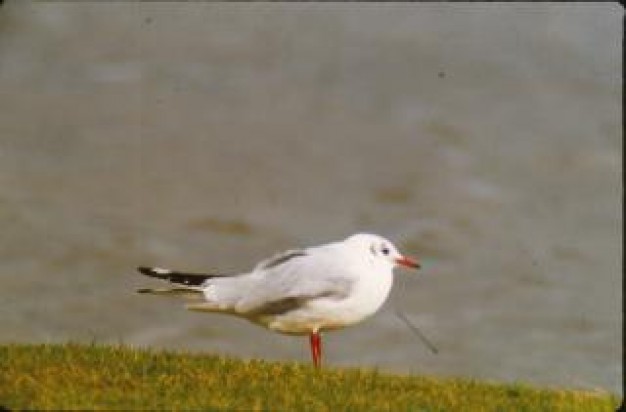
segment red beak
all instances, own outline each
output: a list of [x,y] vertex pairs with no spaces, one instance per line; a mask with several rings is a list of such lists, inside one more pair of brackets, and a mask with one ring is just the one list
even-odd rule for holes
[[407,267],[408,268],[416,269],[420,268],[421,265],[417,262],[417,260],[407,257],[402,257],[398,258],[395,260],[396,264]]

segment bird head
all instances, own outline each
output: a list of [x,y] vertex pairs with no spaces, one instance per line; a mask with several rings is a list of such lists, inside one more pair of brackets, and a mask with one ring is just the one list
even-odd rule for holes
[[378,263],[386,264],[395,267],[399,266],[414,269],[420,268],[419,262],[415,259],[402,255],[390,241],[378,235],[361,233],[349,237],[344,242],[362,252],[367,254],[369,258]]

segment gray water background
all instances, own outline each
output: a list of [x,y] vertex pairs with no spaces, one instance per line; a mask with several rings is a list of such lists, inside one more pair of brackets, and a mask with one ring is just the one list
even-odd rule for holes
[[[309,362],[307,339],[276,335],[238,319],[185,312],[176,301],[135,295],[133,289],[153,283],[133,272],[137,265],[157,265],[195,271],[246,271],[258,260],[283,249],[333,241],[359,231],[375,232],[391,238],[405,253],[422,258],[420,273],[398,272],[390,299],[379,313],[356,327],[325,335],[327,364],[372,367],[399,373],[471,377],[621,392],[622,246],[621,9],[616,3],[578,4],[343,4],[63,3],[31,4],[11,2],[0,8],[0,342],[102,342]],[[394,308],[404,311],[441,350],[431,354],[394,315]]]

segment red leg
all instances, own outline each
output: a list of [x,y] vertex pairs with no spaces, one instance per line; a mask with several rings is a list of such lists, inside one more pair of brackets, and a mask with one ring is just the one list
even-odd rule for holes
[[318,332],[313,332],[310,336],[310,340],[311,352],[313,360],[314,366],[318,369],[321,365],[322,355],[322,351],[321,334]]

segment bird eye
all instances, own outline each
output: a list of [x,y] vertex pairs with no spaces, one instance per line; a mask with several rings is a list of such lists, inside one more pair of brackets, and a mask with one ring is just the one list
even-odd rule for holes
[[389,255],[390,251],[389,247],[383,246],[381,250],[384,255]]

